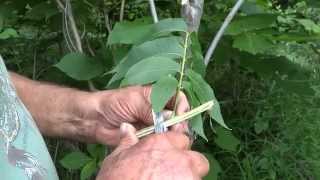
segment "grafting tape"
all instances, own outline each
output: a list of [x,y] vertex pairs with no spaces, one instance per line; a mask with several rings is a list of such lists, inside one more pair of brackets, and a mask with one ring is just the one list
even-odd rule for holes
[[163,133],[167,131],[168,129],[165,125],[164,121],[165,123],[165,120],[163,114],[160,112],[154,113],[156,112],[152,111],[153,118],[155,130],[155,133]]

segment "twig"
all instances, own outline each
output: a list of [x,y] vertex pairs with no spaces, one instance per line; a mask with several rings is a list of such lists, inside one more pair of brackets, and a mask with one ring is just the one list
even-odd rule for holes
[[86,42],[88,50],[91,56],[95,56],[94,50],[92,48],[90,42],[88,38],[86,38]]
[[65,7],[64,7],[63,3],[59,0],[56,0],[56,2],[60,10],[63,11]]
[[225,31],[228,26],[234,17],[236,13],[237,13],[241,6],[244,2],[244,0],[238,0],[234,7],[233,7],[231,11],[226,18],[218,32],[214,38],[205,56],[205,60],[204,60],[206,65],[208,65],[215,50]]
[[105,27],[106,27],[109,34],[111,33],[112,29],[110,25],[110,20],[109,19],[108,12],[105,8],[104,11],[104,15],[105,23]]
[[[64,22],[63,27],[65,27],[65,32],[64,34],[66,41],[68,47],[74,49],[79,52],[82,53],[84,53],[83,49],[80,35],[78,30],[76,24],[73,14],[71,5],[70,0],[65,0],[65,7],[63,4],[60,0],[56,0],[57,3],[59,8],[63,10],[62,11],[64,14]],[[93,82],[89,80],[88,82],[88,86],[90,90],[91,91],[95,91],[97,90],[94,86]],[[72,31],[72,34],[75,41],[76,47],[74,47],[72,38],[71,37],[68,30],[69,26],[69,24]]]
[[120,15],[119,21],[121,21],[119,22],[123,21],[124,14],[125,4],[125,0],[122,0],[121,2]]
[[158,17],[155,5],[154,0],[149,0],[150,8],[154,23],[157,23],[159,21],[158,18]]
[[[195,116],[200,114],[211,109],[214,105],[214,101],[210,101],[182,115],[178,116],[176,116],[164,122],[165,127],[169,127],[182,122],[190,119]],[[138,138],[141,138],[145,136],[153,133],[155,129],[155,126],[152,126],[145,128],[137,132],[136,134]]]
[[178,99],[179,92],[180,92],[182,88],[183,76],[184,78],[185,65],[187,58],[187,52],[188,46],[189,34],[190,36],[189,32],[186,32],[184,43],[184,52],[183,57],[181,63],[180,75],[178,85],[176,94],[176,98],[174,106],[173,114],[174,116],[177,106],[179,100]]
[[77,48],[79,52],[83,53],[83,50],[80,36],[77,28],[76,25],[73,14],[71,5],[70,0],[66,0],[66,6],[68,6],[68,15],[70,23],[70,26],[74,36],[76,43]]

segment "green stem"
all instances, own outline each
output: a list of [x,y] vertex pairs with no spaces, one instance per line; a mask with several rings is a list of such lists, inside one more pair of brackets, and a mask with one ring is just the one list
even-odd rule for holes
[[175,116],[176,108],[177,110],[178,98],[179,92],[181,91],[182,87],[183,78],[184,76],[185,66],[187,58],[187,54],[188,44],[189,36],[190,36],[189,32],[186,32],[186,34],[184,42],[184,51],[182,60],[181,65],[180,74],[177,90],[176,94],[176,98],[173,111],[173,116]]

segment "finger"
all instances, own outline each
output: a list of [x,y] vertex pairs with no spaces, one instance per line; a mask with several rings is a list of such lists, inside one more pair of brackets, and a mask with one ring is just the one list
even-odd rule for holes
[[153,123],[152,107],[151,102],[151,98],[152,86],[148,85],[149,86],[143,86],[142,89],[144,100],[142,107],[142,114],[143,114],[141,118],[142,122],[146,124],[147,125],[152,125]]
[[171,117],[172,119],[173,111],[167,110],[165,110],[161,112],[162,116],[163,116],[164,120],[169,120]]
[[175,147],[182,150],[186,150],[190,148],[190,145],[191,143],[188,137],[185,135],[181,133],[173,132],[168,132],[163,135],[166,135],[168,141]]
[[188,100],[186,96],[183,92],[180,92],[178,96],[178,101],[177,105],[176,114],[179,115],[184,114],[184,113],[189,111],[190,110],[190,106],[188,102]]
[[189,132],[188,122],[186,121],[175,125],[171,127],[171,130],[179,133],[184,133],[188,134]]
[[[200,153],[193,151],[187,151],[186,153],[187,157],[191,160],[191,163],[190,163],[192,167],[191,167],[194,171],[197,174],[202,177],[206,176],[209,171],[209,163],[205,156]],[[213,168],[212,166],[211,168]]]
[[189,111],[190,107],[186,96],[182,91],[180,91],[177,96],[174,97],[167,103],[166,108],[168,109],[172,109],[170,110],[174,109],[174,107],[177,100],[177,105],[176,114],[179,115],[183,114],[185,112]]
[[119,144],[120,138],[120,132],[118,128],[116,129],[108,129],[103,126],[98,126],[95,133],[95,137],[96,141],[102,144],[114,146],[118,144]]
[[120,142],[118,146],[115,150],[115,152],[120,152],[124,150],[125,149],[129,148],[134,145],[139,141],[137,136],[135,135],[136,131],[134,127],[131,125],[127,123],[122,123],[120,127]]

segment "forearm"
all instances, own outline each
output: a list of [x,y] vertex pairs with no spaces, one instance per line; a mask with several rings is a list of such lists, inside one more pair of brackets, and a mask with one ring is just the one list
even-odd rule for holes
[[87,92],[81,91],[69,88],[33,81],[14,73],[10,73],[11,78],[19,96],[27,108],[31,113],[36,122],[37,125],[42,133],[47,136],[70,137],[75,136],[76,132],[75,132],[79,127],[83,121],[82,120],[83,115],[82,114],[85,107],[86,101],[90,98],[86,98],[90,94]]

